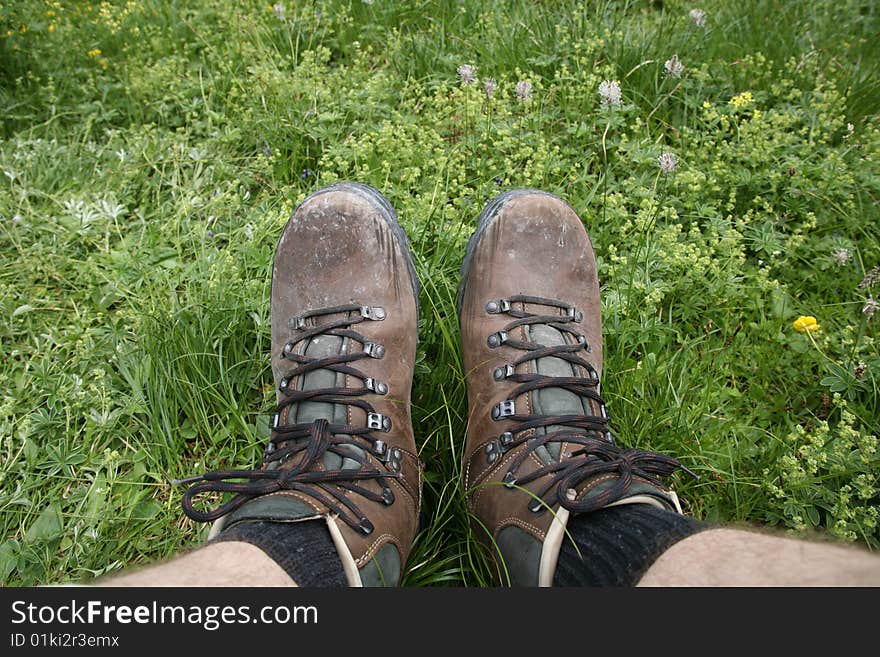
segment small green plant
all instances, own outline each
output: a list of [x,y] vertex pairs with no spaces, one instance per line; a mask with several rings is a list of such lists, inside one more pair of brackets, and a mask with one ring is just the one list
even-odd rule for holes
[[766,486],[772,505],[767,519],[779,521],[796,530],[822,526],[838,537],[850,541],[861,540],[875,548],[880,547],[877,530],[880,519],[880,496],[878,439],[858,427],[857,419],[847,408],[847,403],[839,394],[835,394],[829,408],[836,421],[820,420],[807,426],[797,425],[784,437],[782,452],[770,469],[765,469]]
[[[619,443],[672,453],[702,478],[673,481],[687,512],[708,520],[767,522],[799,532],[807,527],[877,549],[880,344],[877,321],[880,250],[880,88],[876,83],[880,49],[880,7],[862,1],[702,3],[697,14],[684,2],[494,2],[442,0],[430,4],[333,0],[264,4],[222,0],[107,2],[36,0],[0,4],[0,508],[0,582],[11,585],[76,581],[161,559],[198,544],[206,530],[182,519],[179,490],[168,482],[218,467],[250,467],[261,453],[274,400],[269,363],[271,265],[276,239],[295,205],[320,186],[348,178],[374,185],[390,199],[411,239],[422,291],[413,415],[425,476],[423,526],[404,576],[405,585],[490,585],[498,574],[467,514],[462,485],[463,444],[468,416],[455,303],[460,261],[479,212],[499,191],[538,186],[567,200],[584,220],[598,257],[605,345],[602,389]],[[819,331],[800,333],[792,324],[800,316],[815,316]]]

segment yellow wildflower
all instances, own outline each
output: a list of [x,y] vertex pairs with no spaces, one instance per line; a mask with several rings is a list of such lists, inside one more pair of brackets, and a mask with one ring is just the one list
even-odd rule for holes
[[729,104],[738,109],[747,106],[754,102],[753,95],[747,91],[735,96],[730,99]]
[[90,50],[87,53],[89,57],[96,57],[102,54],[101,50],[97,48]]
[[811,333],[819,330],[820,326],[817,322],[816,318],[812,316],[801,316],[793,322],[793,328],[802,333]]
[[752,116],[753,121],[756,121],[760,120],[761,115],[761,111],[757,109],[755,109]]
[[702,104],[702,107],[706,109],[708,109],[712,107],[712,103],[708,101],[704,101]]
[[53,32],[56,28],[57,27],[53,24],[49,24],[47,29],[48,29],[49,32]]

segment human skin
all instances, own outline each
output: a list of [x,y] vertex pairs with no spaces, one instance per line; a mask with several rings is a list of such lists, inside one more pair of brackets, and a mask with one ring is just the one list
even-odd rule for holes
[[[710,586],[880,586],[880,557],[853,546],[794,539],[738,529],[719,528],[700,532],[673,545],[656,560],[639,582],[639,586],[685,586],[689,587]],[[284,570],[257,547],[242,542],[225,542],[206,546],[163,563],[97,581],[100,586],[146,587],[151,586],[297,586]]]
[[639,582],[638,586],[788,586],[880,586],[880,557],[854,546],[808,541],[731,528],[718,528],[697,533],[673,545],[656,560]]
[[93,584],[100,586],[131,587],[177,586],[182,587],[235,587],[239,586],[280,587],[298,586],[281,567],[260,549],[248,543],[230,541],[205,546],[166,562],[99,580]]

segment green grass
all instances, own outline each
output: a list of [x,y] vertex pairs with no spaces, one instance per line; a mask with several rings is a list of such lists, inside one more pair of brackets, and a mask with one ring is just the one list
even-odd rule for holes
[[[584,220],[599,257],[606,345],[603,389],[620,443],[673,453],[702,478],[674,481],[688,513],[714,521],[771,525],[791,532],[880,547],[877,438],[880,433],[878,319],[861,312],[880,284],[858,286],[880,259],[880,43],[880,8],[871,2],[705,1],[706,27],[694,25],[685,2],[638,1],[288,2],[283,20],[260,2],[143,2],[0,2],[0,435],[0,581],[9,586],[79,580],[164,558],[203,540],[206,530],[185,519],[172,479],[258,461],[274,400],[268,363],[270,262],[283,224],[297,203],[320,186],[348,178],[376,186],[391,200],[410,236],[422,287],[419,353],[413,397],[416,437],[426,469],[424,525],[405,573],[406,585],[489,585],[496,575],[478,547],[465,508],[460,472],[467,414],[455,298],[464,246],[483,204],[503,190],[529,185],[568,199]],[[461,63],[498,82],[490,100],[479,83],[463,87],[455,72]],[[624,103],[602,108],[597,87],[604,80],[619,80]],[[791,327],[798,315],[816,315],[822,332],[802,335]],[[663,176],[656,158],[668,150],[679,158],[676,172]],[[681,78],[668,77],[663,64],[676,52],[685,66]],[[521,103],[513,90],[520,79],[533,83],[532,98]]]

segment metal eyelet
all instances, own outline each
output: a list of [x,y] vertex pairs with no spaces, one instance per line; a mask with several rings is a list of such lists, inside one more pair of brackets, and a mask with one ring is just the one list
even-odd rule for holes
[[578,335],[577,338],[578,342],[588,353],[592,353],[592,348],[588,343],[586,337],[582,335]]
[[510,311],[511,307],[510,301],[506,299],[499,299],[498,301],[492,300],[486,303],[485,310],[490,314],[495,314],[504,313]]
[[283,347],[281,357],[285,358],[294,351],[295,343],[291,342],[287,342]]
[[280,380],[279,385],[279,390],[283,392],[287,389],[290,383],[290,379],[289,379],[285,377]]
[[508,338],[508,333],[502,330],[492,334],[488,336],[487,343],[490,348],[494,348],[498,347],[507,342]]
[[[381,462],[386,464],[388,468],[395,472],[399,472],[401,469],[401,464],[403,453],[401,449],[397,448],[388,449],[384,442],[378,441],[374,444],[374,453]],[[381,450],[378,448],[381,443]]]
[[362,517],[359,521],[358,527],[361,532],[365,535],[371,534],[374,530],[374,526],[366,517]]
[[271,428],[276,430],[279,426],[280,418],[280,413],[275,413],[273,416],[271,424]]
[[599,377],[598,373],[595,369],[591,364],[587,363],[586,365],[586,369],[592,379],[596,380],[598,382]]
[[389,468],[398,473],[401,469],[401,460],[403,455],[402,451],[398,448],[394,448],[389,451],[387,457],[386,461]]
[[365,388],[372,392],[379,395],[383,395],[387,394],[388,390],[388,385],[383,382],[376,380],[372,378],[366,378],[364,382]]
[[515,485],[517,480],[513,472],[508,471],[503,478],[503,482],[506,488],[513,488]]
[[367,428],[375,430],[380,430],[384,432],[387,432],[391,430],[392,423],[390,418],[379,413],[369,413],[367,416]]
[[497,420],[514,415],[515,415],[515,401],[510,399],[501,402],[493,407],[491,415],[493,420]]
[[363,306],[360,309],[360,313],[364,319],[370,320],[381,321],[386,318],[387,314],[384,308],[376,306],[377,307]]
[[546,508],[543,500],[539,499],[532,499],[528,506],[530,511],[535,514],[539,514],[543,512]]
[[514,366],[509,364],[504,365],[496,368],[493,372],[493,379],[496,381],[501,381],[512,376],[515,372]]
[[485,450],[487,457],[488,462],[491,463],[495,462],[501,454],[502,452],[501,448],[497,440],[493,440],[487,444]]
[[385,349],[383,345],[377,343],[371,342],[365,342],[363,348],[363,352],[369,356],[376,359],[381,359],[385,354]]
[[297,316],[290,319],[288,323],[289,328],[295,330],[301,330],[305,328],[306,324],[306,318],[302,316]]
[[389,506],[395,502],[395,497],[393,492],[389,487],[384,487],[382,493],[382,500],[385,505]]
[[578,310],[575,307],[571,306],[566,309],[566,314],[573,322],[578,323],[582,322],[584,316],[583,312]]
[[[603,433],[603,437],[608,443],[614,444],[614,439],[612,433],[608,429]],[[605,404],[601,404],[599,410],[601,418],[607,420],[609,416],[606,408]]]
[[505,453],[510,449],[514,439],[512,432],[503,432],[499,438],[491,441],[486,446],[485,451],[487,455],[488,462],[492,463]]

